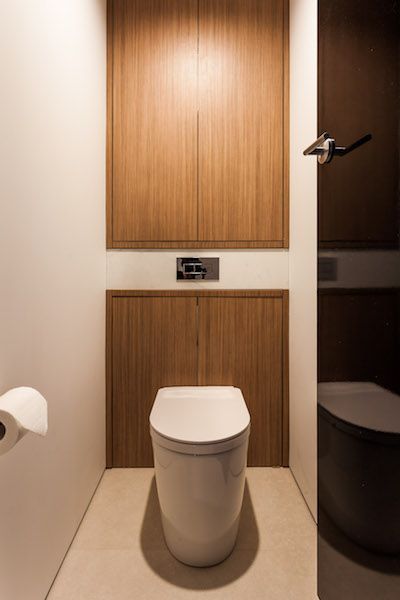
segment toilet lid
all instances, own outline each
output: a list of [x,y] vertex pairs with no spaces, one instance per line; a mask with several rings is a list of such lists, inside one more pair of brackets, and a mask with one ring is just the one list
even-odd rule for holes
[[229,386],[198,386],[196,387],[173,387],[161,388],[158,392],[150,416],[150,425],[161,436],[180,442],[192,444],[208,444],[223,441],[238,436],[250,426],[250,416],[240,389]]

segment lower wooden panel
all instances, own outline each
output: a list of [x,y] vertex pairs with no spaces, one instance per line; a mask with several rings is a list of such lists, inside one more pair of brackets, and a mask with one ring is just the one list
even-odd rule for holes
[[157,391],[160,387],[174,385],[197,385],[197,298],[178,298],[174,297],[142,298],[125,298],[113,298],[112,308],[112,464],[116,467],[139,467],[152,466],[153,462],[151,443],[149,432],[149,414]]
[[250,466],[282,465],[282,300],[278,298],[200,298],[199,303],[199,385],[234,385],[242,390],[251,415],[251,432],[248,459]]
[[149,414],[157,391],[160,387],[175,385],[234,385],[242,389],[251,414],[252,422],[248,461],[250,466],[287,465],[288,447],[287,347],[287,325],[288,311],[287,292],[280,290],[169,291],[109,291],[107,306],[107,466],[123,467],[152,466],[152,453],[149,432]]

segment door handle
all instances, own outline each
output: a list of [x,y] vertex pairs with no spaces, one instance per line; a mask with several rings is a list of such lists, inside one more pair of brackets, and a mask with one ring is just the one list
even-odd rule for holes
[[372,134],[367,134],[357,140],[348,146],[337,146],[334,138],[332,138],[328,132],[324,132],[316,141],[303,151],[303,155],[317,155],[319,164],[330,163],[334,156],[343,156],[358,148],[372,139]]

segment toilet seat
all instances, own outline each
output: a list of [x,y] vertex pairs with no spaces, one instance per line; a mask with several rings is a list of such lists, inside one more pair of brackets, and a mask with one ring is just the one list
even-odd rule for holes
[[215,454],[228,451],[242,444],[249,435],[250,427],[250,416],[241,391],[237,388],[230,386],[162,387],[158,392],[150,416],[150,430],[153,441],[162,446],[173,451],[185,454]]
[[181,454],[200,455],[206,455],[217,454],[229,451],[243,444],[250,434],[250,426],[245,431],[233,438],[220,442],[201,444],[193,444],[182,442],[178,442],[165,437],[158,434],[154,429],[150,428],[150,433],[154,443],[167,449]]

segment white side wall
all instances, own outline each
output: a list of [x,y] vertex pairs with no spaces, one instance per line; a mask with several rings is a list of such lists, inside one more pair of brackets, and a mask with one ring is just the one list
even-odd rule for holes
[[290,467],[313,514],[316,519],[317,481],[316,463],[317,437],[316,406],[317,360],[317,162],[315,157],[304,157],[302,151],[317,138],[317,10],[318,0],[291,0],[290,5],[290,78],[291,100],[290,203],[290,250],[289,273],[290,299]]
[[19,385],[35,386],[47,399],[49,406],[49,435],[43,439],[29,434],[9,453],[0,458],[0,597],[5,600],[43,600],[47,592],[104,468],[104,328],[105,248],[104,236],[105,60],[105,0],[14,0],[0,3],[0,61],[1,65],[0,156],[0,393]]

